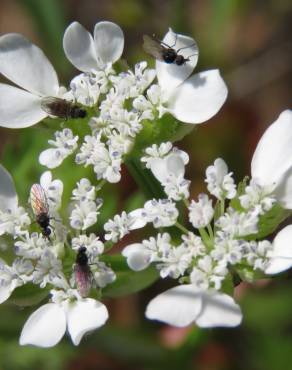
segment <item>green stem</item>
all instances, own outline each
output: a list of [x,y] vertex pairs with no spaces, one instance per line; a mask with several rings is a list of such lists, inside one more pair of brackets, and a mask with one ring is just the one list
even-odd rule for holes
[[220,200],[220,211],[221,215],[223,215],[225,211],[225,201],[224,200]]
[[125,163],[130,173],[138,185],[142,190],[148,199],[152,199],[153,198],[158,199],[162,199],[167,198],[159,183],[148,169],[142,167],[141,163],[140,163],[139,159],[130,158],[125,161]]
[[210,224],[209,223],[207,227],[210,237],[210,238],[214,239],[214,235],[213,230]]
[[207,231],[203,228],[199,228],[199,232],[202,239],[204,243],[210,251],[211,248],[212,250],[212,240],[211,240],[209,235]]
[[177,228],[181,230],[184,234],[188,234],[189,232],[183,225],[178,222],[176,222],[175,225]]

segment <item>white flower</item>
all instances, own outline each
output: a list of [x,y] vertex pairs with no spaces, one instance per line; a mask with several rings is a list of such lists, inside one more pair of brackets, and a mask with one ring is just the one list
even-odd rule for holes
[[177,209],[175,205],[171,200],[167,199],[163,199],[157,200],[153,199],[145,203],[144,208],[142,215],[147,221],[152,223],[155,228],[166,227],[173,226],[176,222],[177,218],[179,214]]
[[245,193],[239,197],[241,204],[243,208],[248,209],[257,208],[260,214],[262,215],[270,210],[273,206],[276,200],[272,194],[273,188],[271,187],[263,187],[257,183],[256,179],[251,179],[250,183],[245,189]]
[[184,244],[189,250],[193,258],[197,258],[199,256],[205,255],[206,253],[206,248],[201,238],[191,232],[190,232],[186,235],[182,235],[182,239]]
[[201,290],[207,290],[214,287],[217,291],[221,288],[221,284],[228,272],[226,265],[223,260],[218,262],[214,260],[211,256],[207,255],[198,260],[195,267],[193,267],[190,277],[191,283]]
[[127,214],[123,211],[121,215],[115,215],[113,219],[108,221],[104,226],[104,230],[106,231],[105,240],[112,240],[114,243],[121,239],[132,230],[144,227],[148,221],[143,217],[143,209],[138,209]]
[[33,280],[34,284],[39,284],[41,288],[45,288],[47,284],[51,284],[57,287],[62,288],[66,288],[67,284],[64,276],[62,270],[62,265],[61,261],[57,259],[54,253],[48,248],[42,253],[42,254],[36,264],[34,273],[33,274]]
[[189,219],[192,224],[195,228],[202,228],[207,226],[211,221],[214,215],[214,210],[212,206],[212,200],[210,200],[206,194],[199,194],[198,198],[198,202],[192,201],[189,207]]
[[22,239],[23,240],[18,240],[15,242],[15,246],[14,251],[17,256],[21,256],[25,258],[36,260],[36,259],[40,258],[46,248],[49,247],[49,242],[48,238],[46,238],[41,234],[35,232],[31,234],[27,233],[26,233]]
[[246,236],[252,234],[257,234],[258,230],[259,215],[257,211],[241,212],[236,211],[232,208],[228,208],[227,212],[216,221],[216,226],[220,228],[223,231],[231,236],[238,237]]
[[186,284],[172,288],[160,294],[150,301],[146,309],[146,318],[154,320],[158,320],[173,326],[184,327],[194,323],[203,328],[214,327],[232,327],[237,326],[241,323],[242,317],[240,308],[231,297],[223,293],[212,291],[206,291],[198,290],[194,284]]
[[238,263],[242,260],[244,253],[244,249],[246,246],[247,242],[243,240],[238,239],[234,239],[229,233],[218,231],[216,234],[214,245],[215,244],[214,248],[211,252],[212,258],[219,262],[225,263],[227,265],[228,263],[232,265]]
[[114,271],[104,263],[102,262],[98,262],[92,265],[91,268],[91,273],[92,271],[94,281],[97,287],[102,288],[116,280],[116,275]]
[[103,142],[101,142],[100,134],[94,137],[92,136],[85,136],[85,140],[80,149],[80,153],[77,154],[76,159],[77,164],[94,165],[94,170],[98,179],[105,179],[111,183],[115,183],[119,181],[121,177],[120,171],[121,163],[121,156],[119,152],[113,151],[113,152],[108,150]]
[[83,73],[73,78],[70,84],[71,93],[75,101],[85,106],[89,106],[90,107],[95,106],[99,98],[100,92],[100,88],[98,82],[97,75],[93,73],[87,73]]
[[40,153],[39,158],[39,163],[51,169],[60,166],[64,160],[66,158],[74,152],[77,148],[78,136],[73,137],[73,132],[68,128],[66,128],[61,131],[56,131],[54,135],[56,140],[49,140],[48,143],[56,148],[47,149]]
[[273,247],[272,243],[267,240],[257,242],[253,241],[247,243],[248,245],[246,249],[246,258],[249,264],[253,266],[255,268],[253,269],[258,269],[264,271],[268,268],[270,268],[270,260],[268,256],[272,254],[273,254]]
[[66,29],[63,40],[63,45],[65,53],[70,62],[78,69],[83,72],[99,71],[116,62],[121,57],[124,46],[124,36],[120,27],[114,23],[105,21],[96,24],[94,30],[94,39],[91,35],[82,25],[77,22],[71,23]]
[[210,166],[206,169],[206,177],[205,181],[207,184],[208,191],[217,198],[221,200],[225,198],[230,199],[234,198],[236,194],[236,186],[232,177],[232,173],[228,173],[228,168],[226,164],[223,159],[219,158],[215,160],[214,165]]
[[[143,157],[142,160],[147,163],[147,165],[151,170],[153,174],[162,185],[163,185],[165,193],[167,194],[169,199],[173,199],[177,201],[189,197],[189,189],[190,181],[184,179],[185,170],[185,166],[188,162],[189,158],[186,152],[179,150],[174,147],[168,154],[164,155],[163,154],[169,143],[165,143],[160,151],[159,147],[157,153],[155,153],[155,147],[151,148],[147,157]],[[161,158],[155,155],[160,153],[164,156]],[[149,154],[154,154],[150,158]]]
[[99,213],[98,211],[99,207],[94,201],[86,200],[81,202],[77,204],[75,204],[75,208],[72,211],[70,217],[70,224],[72,228],[79,230],[85,230],[96,223],[97,221],[97,217]]
[[157,159],[161,159],[168,155],[172,149],[172,143],[170,142],[166,142],[162,143],[158,146],[157,144],[153,144],[152,146],[145,149],[145,155],[141,158],[141,162],[145,163],[147,168],[150,169],[151,167],[152,162],[156,160]]
[[183,275],[188,268],[190,267],[192,259],[192,255],[188,247],[184,243],[178,246],[172,246],[171,244],[167,251],[163,251],[159,261],[162,261],[156,265],[160,272],[160,276],[163,278],[170,277],[176,279]]
[[12,267],[8,265],[0,258],[0,304],[7,300],[15,289],[20,286],[31,280],[31,275],[33,270],[33,266],[31,261],[24,259],[18,258],[13,261]]
[[21,35],[14,33],[0,36],[0,72],[8,79],[21,88],[1,83],[0,86],[0,126],[11,128],[22,128],[34,125],[49,115],[41,108],[41,100],[45,97],[57,97],[61,95],[61,90],[59,84],[57,75],[53,67],[41,50]]
[[267,255],[268,259],[268,263],[264,273],[268,274],[276,274],[287,270],[292,267],[292,242],[291,244],[292,236],[292,224],[282,229],[276,236],[272,243],[272,247],[271,251]]
[[96,300],[89,298],[84,299],[76,298],[79,294],[75,291],[69,291],[61,297],[56,291],[52,291],[53,296],[52,298],[53,302],[45,304],[32,313],[24,325],[19,341],[20,345],[33,345],[46,348],[56,345],[62,338],[67,329],[74,345],[78,345],[85,334],[104,325],[108,318],[108,312],[106,306]]
[[265,189],[271,189],[272,194],[281,205],[283,208],[292,209],[292,149],[291,145],[292,135],[292,110],[285,110],[280,115],[276,121],[265,131],[257,146],[252,159],[251,170],[252,179],[255,179],[256,183]]
[[217,113],[225,101],[227,96],[227,88],[217,69],[203,72],[190,76],[197,63],[198,57],[198,49],[194,39],[190,37],[174,33],[170,28],[169,31],[162,40],[166,45],[175,45],[175,50],[183,49],[178,53],[189,59],[184,65],[179,66],[174,63],[170,64],[157,60],[156,63],[156,70],[158,82],[162,90],[162,99],[166,108],[165,111],[169,111],[174,117],[183,122],[197,124],[207,121]]
[[77,181],[77,186],[72,192],[72,199],[78,201],[84,201],[86,200],[91,201],[89,200],[94,201],[96,198],[96,194],[95,187],[91,185],[90,181],[86,178],[82,178],[78,183]]
[[143,94],[144,90],[149,86],[154,79],[156,75],[155,70],[151,69],[147,69],[147,62],[140,62],[135,65],[134,73],[130,70],[121,73],[117,76],[110,76],[110,79],[113,83],[118,93],[122,95],[126,98],[136,98],[139,94]]

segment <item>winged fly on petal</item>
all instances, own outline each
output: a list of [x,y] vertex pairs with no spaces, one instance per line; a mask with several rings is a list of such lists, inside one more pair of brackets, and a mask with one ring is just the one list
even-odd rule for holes
[[[190,60],[189,58],[193,56],[198,54],[197,45],[194,43],[188,46],[182,47],[176,50],[175,47],[177,39],[177,35],[176,33],[175,43],[171,46],[157,39],[153,35],[153,37],[146,35],[143,36],[143,47],[144,51],[156,59],[160,61],[164,62],[168,64],[175,64],[179,66],[183,65]],[[195,47],[196,53],[186,58],[182,55],[180,53],[181,50],[185,49]]]
[[41,100],[41,106],[42,110],[43,110],[50,115],[65,119],[71,119],[82,118],[86,117],[87,113],[86,110],[85,110],[81,108],[77,105],[64,99],[53,97],[46,97]]
[[30,200],[31,206],[37,222],[41,228],[42,232],[45,237],[49,238],[49,237],[51,233],[50,223],[49,208],[47,197],[45,191],[41,185],[39,184],[33,184],[30,191]]
[[77,289],[82,298],[86,298],[89,294],[91,288],[92,282],[92,275],[89,264],[89,260],[87,255],[87,251],[86,247],[82,246],[78,250],[76,257],[74,268],[74,272]]

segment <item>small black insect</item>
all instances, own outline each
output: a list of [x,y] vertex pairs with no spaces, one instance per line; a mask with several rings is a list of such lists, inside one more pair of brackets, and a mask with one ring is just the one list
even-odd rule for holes
[[[185,47],[179,48],[178,50],[174,49],[177,39],[177,33],[176,35],[175,41],[174,45],[170,46],[154,37],[151,37],[147,35],[143,35],[143,48],[145,51],[156,59],[164,62],[168,64],[175,64],[179,66],[184,64],[189,61],[191,56],[199,54],[196,43]],[[196,53],[186,58],[183,55],[179,54],[181,50],[186,49],[191,47],[195,47]]]
[[30,191],[30,200],[32,209],[34,214],[36,218],[36,221],[42,229],[42,232],[45,237],[49,238],[49,237],[51,233],[50,224],[49,207],[45,191],[44,190],[40,184],[33,184]]
[[89,266],[87,253],[86,246],[85,248],[84,246],[79,248],[77,254],[75,262],[74,269],[75,278],[77,289],[82,298],[86,298],[90,292],[91,286],[92,274]]
[[60,118],[69,119],[84,118],[87,114],[86,110],[85,110],[74,104],[64,99],[53,97],[46,97],[41,100],[41,106],[42,110],[43,110],[50,115],[55,116]]

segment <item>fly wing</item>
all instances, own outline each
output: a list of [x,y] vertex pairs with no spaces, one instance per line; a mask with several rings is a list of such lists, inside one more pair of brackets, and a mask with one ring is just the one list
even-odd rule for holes
[[54,97],[43,97],[41,101],[41,109],[50,115],[55,116],[56,116],[56,106],[59,106],[63,104],[63,99],[58,98]]
[[143,35],[143,47],[144,51],[152,56],[156,59],[162,61],[163,61],[163,52],[165,48],[159,42],[152,38],[147,35]]
[[91,273],[90,269],[88,265],[84,266],[76,263],[74,266],[74,270],[75,278],[77,289],[82,298],[86,298],[89,294],[91,287]]
[[30,191],[30,200],[31,206],[33,211],[36,216],[42,213],[49,213],[49,208],[47,199],[45,191],[40,184],[33,184]]

